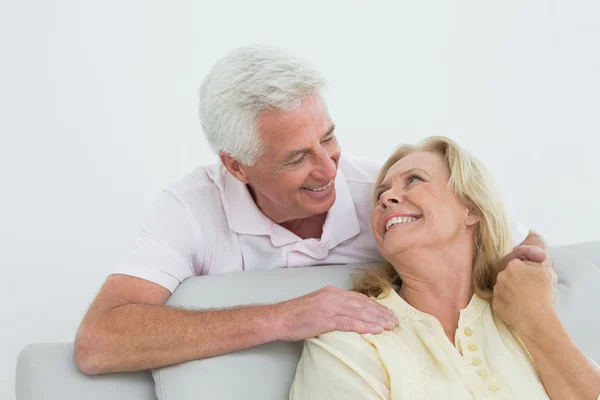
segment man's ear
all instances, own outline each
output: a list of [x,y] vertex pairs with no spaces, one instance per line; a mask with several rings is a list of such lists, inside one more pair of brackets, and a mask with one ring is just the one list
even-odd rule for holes
[[469,209],[466,217],[465,222],[467,226],[472,226],[481,221],[481,217],[479,213],[475,208],[474,206],[470,205],[466,207]]
[[245,166],[241,163],[235,158],[228,154],[221,151],[219,153],[219,157],[222,163],[227,170],[237,179],[241,182],[245,184],[249,182]]

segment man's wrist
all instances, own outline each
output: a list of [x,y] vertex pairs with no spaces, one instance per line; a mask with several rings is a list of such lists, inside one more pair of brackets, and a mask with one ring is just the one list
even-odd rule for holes
[[286,329],[287,325],[283,317],[284,315],[281,310],[281,302],[276,304],[266,305],[265,308],[265,334],[269,339],[269,341],[281,341],[288,337]]

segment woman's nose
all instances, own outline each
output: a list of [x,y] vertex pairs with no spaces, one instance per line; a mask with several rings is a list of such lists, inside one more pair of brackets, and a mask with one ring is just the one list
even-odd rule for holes
[[382,201],[381,203],[384,208],[396,206],[402,202],[404,201],[403,197],[395,194],[393,193],[387,192],[382,195]]

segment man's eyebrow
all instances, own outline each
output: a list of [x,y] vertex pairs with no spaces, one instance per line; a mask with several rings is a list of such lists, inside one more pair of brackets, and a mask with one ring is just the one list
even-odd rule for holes
[[[285,157],[284,162],[285,163],[289,162],[295,158],[299,155],[305,153],[309,152],[312,150],[309,148],[303,148],[305,149],[301,149],[295,150],[291,152]],[[335,124],[332,124],[332,125],[322,137],[321,141],[322,140],[333,134],[335,129]]]
[[332,124],[332,125],[328,130],[323,136],[322,138],[325,138],[333,134],[335,130],[335,124]]

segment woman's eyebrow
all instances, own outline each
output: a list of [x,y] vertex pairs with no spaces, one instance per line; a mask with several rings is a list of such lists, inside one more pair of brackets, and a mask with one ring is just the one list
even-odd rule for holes
[[[417,172],[421,172],[424,175],[431,177],[426,171],[420,168],[415,167],[401,173],[395,175],[401,177],[411,173]],[[384,184],[385,181],[376,187],[375,186],[375,191],[379,191],[387,188],[387,184]]]
[[412,168],[400,174],[398,174],[398,176],[402,176],[415,172],[420,172],[425,175],[428,176],[430,176],[426,171],[420,168]]

